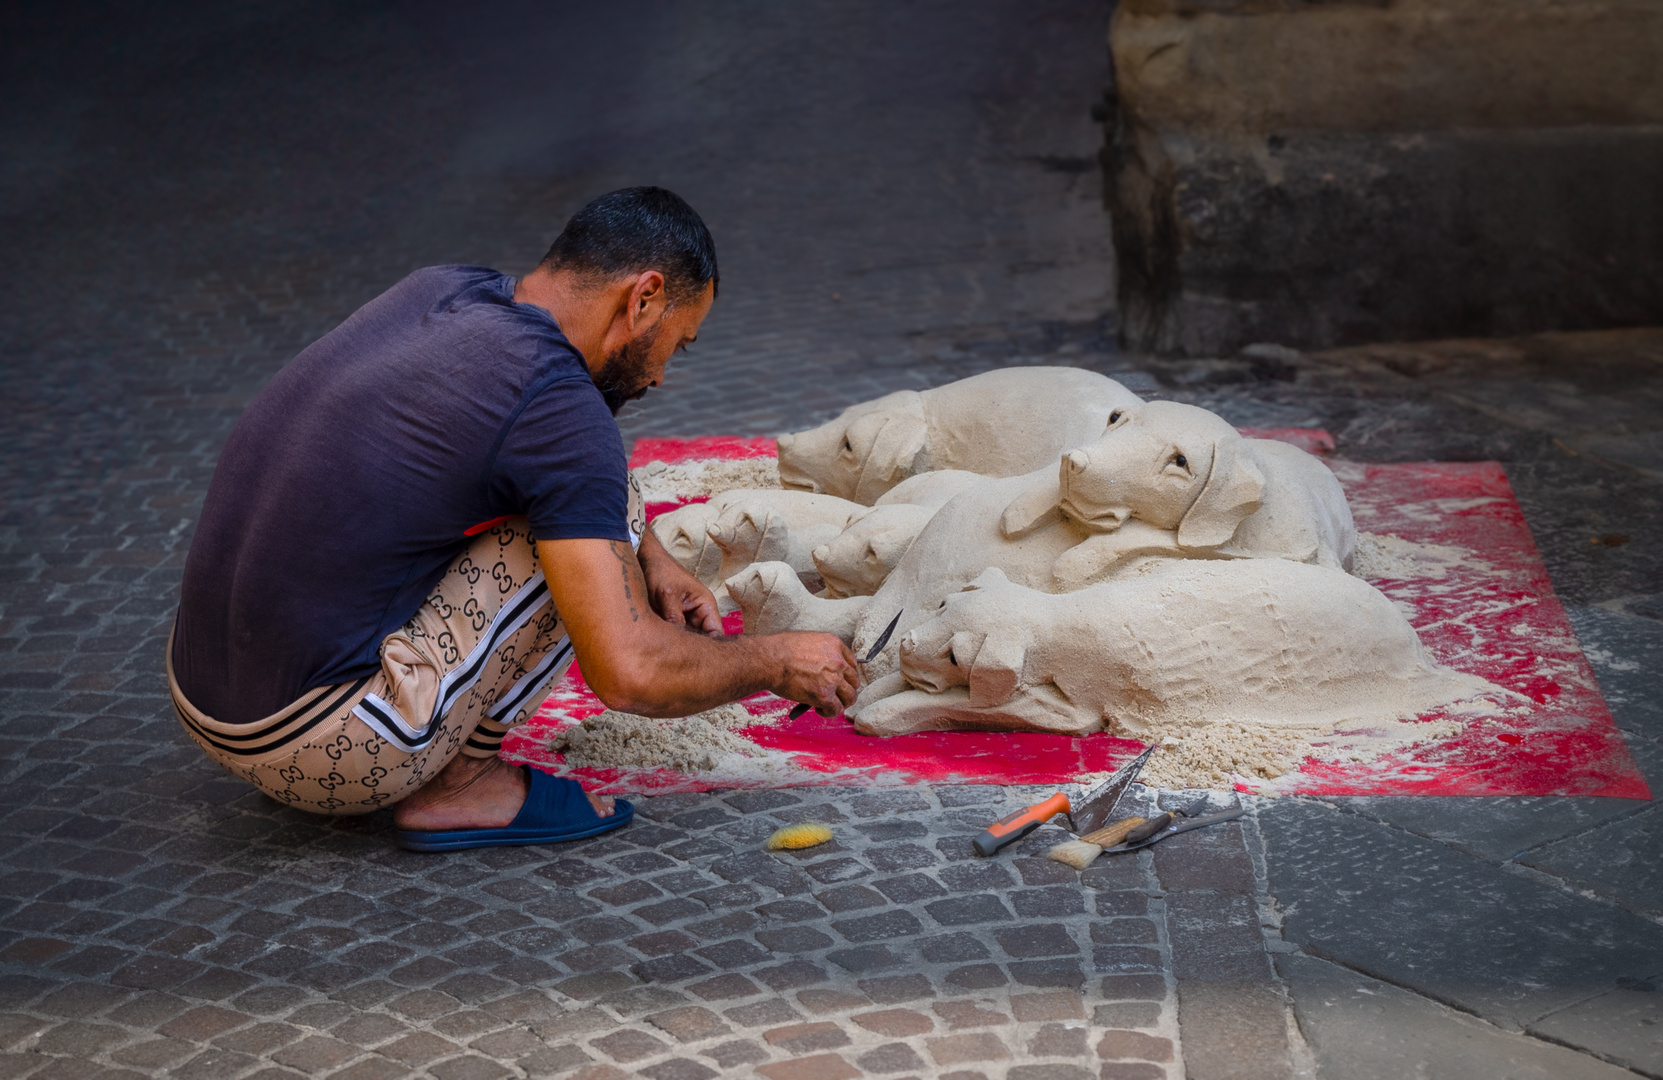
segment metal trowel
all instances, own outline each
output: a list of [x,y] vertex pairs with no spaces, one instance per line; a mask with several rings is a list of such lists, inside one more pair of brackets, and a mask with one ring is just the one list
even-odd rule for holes
[[1040,803],[1003,818],[991,825],[972,842],[976,854],[986,857],[1032,832],[1059,813],[1068,817],[1070,831],[1079,837],[1094,833],[1108,823],[1119,803],[1155,750],[1152,745],[1104,781],[1074,800],[1061,791]]

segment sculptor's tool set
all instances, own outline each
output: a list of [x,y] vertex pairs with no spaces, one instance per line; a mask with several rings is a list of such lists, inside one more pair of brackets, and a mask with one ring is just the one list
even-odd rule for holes
[[1049,856],[1083,871],[1099,854],[1122,854],[1143,849],[1179,833],[1238,818],[1246,814],[1243,807],[1217,814],[1192,818],[1179,810],[1163,813],[1151,819],[1132,817],[1110,822],[1116,808],[1155,750],[1152,746],[1075,801],[1060,791],[1038,804],[1013,813],[992,824],[971,843],[976,854],[987,857],[1027,835],[1059,814],[1066,818],[1074,838],[1051,849]]

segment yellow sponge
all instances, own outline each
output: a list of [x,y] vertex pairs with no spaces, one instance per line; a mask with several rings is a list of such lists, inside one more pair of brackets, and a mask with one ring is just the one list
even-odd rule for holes
[[812,823],[802,823],[784,827],[773,833],[764,845],[767,850],[792,850],[812,847],[830,841],[833,837],[833,831],[824,825]]

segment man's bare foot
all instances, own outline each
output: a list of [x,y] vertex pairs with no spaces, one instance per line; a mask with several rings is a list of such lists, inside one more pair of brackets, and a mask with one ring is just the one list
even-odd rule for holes
[[[458,754],[437,776],[394,806],[394,826],[402,830],[437,831],[477,828],[502,828],[511,824],[525,801],[528,781],[520,767],[494,758],[472,758]],[[611,797],[586,793],[591,805],[600,817],[610,816],[614,809]]]

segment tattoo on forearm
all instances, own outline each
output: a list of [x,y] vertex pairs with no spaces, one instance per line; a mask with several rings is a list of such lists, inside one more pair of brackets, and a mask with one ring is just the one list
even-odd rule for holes
[[632,622],[638,622],[640,618],[633,587],[633,576],[640,573],[633,549],[620,542],[612,541],[611,550],[620,563],[625,597],[627,601]]

